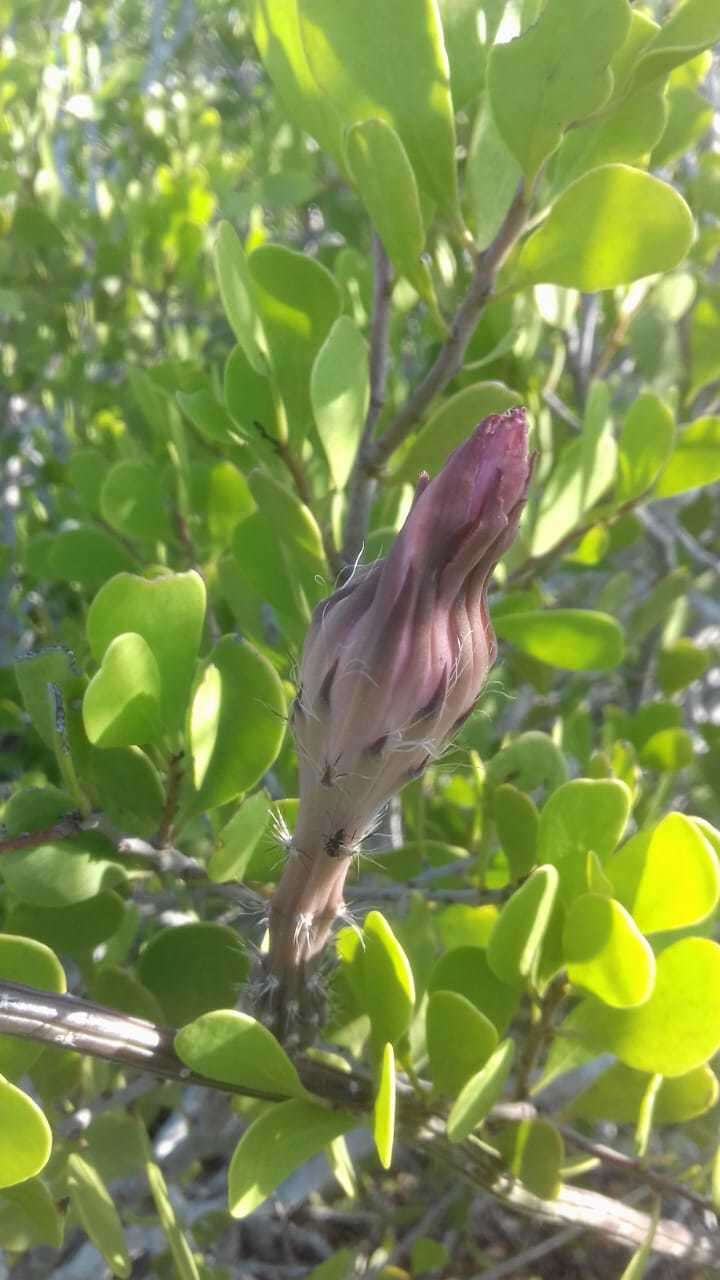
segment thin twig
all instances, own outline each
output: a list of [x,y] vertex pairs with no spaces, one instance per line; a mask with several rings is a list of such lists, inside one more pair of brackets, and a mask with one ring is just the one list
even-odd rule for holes
[[475,330],[481,313],[492,293],[497,272],[515,242],[524,229],[527,215],[527,205],[522,185],[518,190],[495,240],[478,258],[469,288],[454,318],[449,335],[431,368],[369,452],[368,464],[376,468],[384,463],[418,423],[437,395],[441,393],[461,367],[466,349]]
[[389,345],[389,333],[393,279],[390,264],[380,238],[373,234],[373,300],[368,361],[369,401],[364,426],[348,488],[348,506],[342,555],[347,564],[353,563],[361,551],[368,524],[376,482],[370,462],[374,430],[385,402]]
[[162,848],[170,842],[173,828],[177,815],[180,787],[183,775],[183,761],[184,753],[181,751],[174,754],[170,759],[167,775],[166,798],[156,838],[157,844]]

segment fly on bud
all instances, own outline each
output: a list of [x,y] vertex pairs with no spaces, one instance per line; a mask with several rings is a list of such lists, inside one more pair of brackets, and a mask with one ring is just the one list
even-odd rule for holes
[[349,582],[317,606],[305,643],[291,722],[299,758],[299,813],[287,864],[271,903],[269,964],[283,1012],[276,1024],[281,1032],[303,1004],[308,965],[320,953],[336,918],[343,913],[343,889],[351,855],[374,827],[389,798],[436,759],[473,709],[497,653],[487,605],[487,585],[494,567],[515,536],[531,475],[525,411],[518,408],[486,418],[452,454],[434,479],[421,475],[410,514],[386,559],[356,568]]

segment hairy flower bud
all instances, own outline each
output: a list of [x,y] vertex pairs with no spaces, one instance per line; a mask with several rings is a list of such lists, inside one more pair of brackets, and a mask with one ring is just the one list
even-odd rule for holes
[[386,560],[356,568],[349,582],[316,607],[305,644],[291,722],[299,756],[300,806],[288,862],[270,906],[270,966],[289,998],[300,1002],[302,970],[322,948],[334,920],[343,910],[342,893],[350,856],[375,825],[388,799],[436,758],[473,708],[497,653],[485,592],[492,569],[513,540],[526,496],[531,468],[524,409],[515,409],[486,418],[431,482],[425,473],[419,481],[412,509]]

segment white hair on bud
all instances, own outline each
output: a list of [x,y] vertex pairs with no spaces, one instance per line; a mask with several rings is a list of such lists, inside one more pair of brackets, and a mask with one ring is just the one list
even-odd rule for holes
[[293,837],[290,831],[284,816],[279,809],[271,809],[271,827],[274,840],[283,848],[289,849],[293,841]]

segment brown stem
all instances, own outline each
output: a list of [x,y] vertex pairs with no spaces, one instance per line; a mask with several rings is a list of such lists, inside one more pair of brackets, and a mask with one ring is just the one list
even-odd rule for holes
[[185,753],[181,751],[174,754],[169,761],[165,802],[156,838],[156,843],[161,849],[169,844],[172,837],[172,831],[177,815],[180,788],[183,775],[183,769],[182,764]]
[[552,1033],[553,1019],[558,1006],[567,992],[567,981],[564,974],[559,974],[549,985],[540,1003],[535,1021],[530,1026],[518,1066],[516,1082],[515,1096],[518,1101],[526,1099],[530,1091],[531,1076],[537,1061]]
[[524,188],[520,186],[497,235],[489,248],[478,256],[470,286],[454,318],[449,335],[430,370],[401,408],[382,436],[377,439],[369,453],[368,464],[376,468],[383,464],[411,432],[437,395],[441,393],[461,367],[465,353],[482,311],[492,293],[497,272],[524,228],[527,216],[527,207]]

